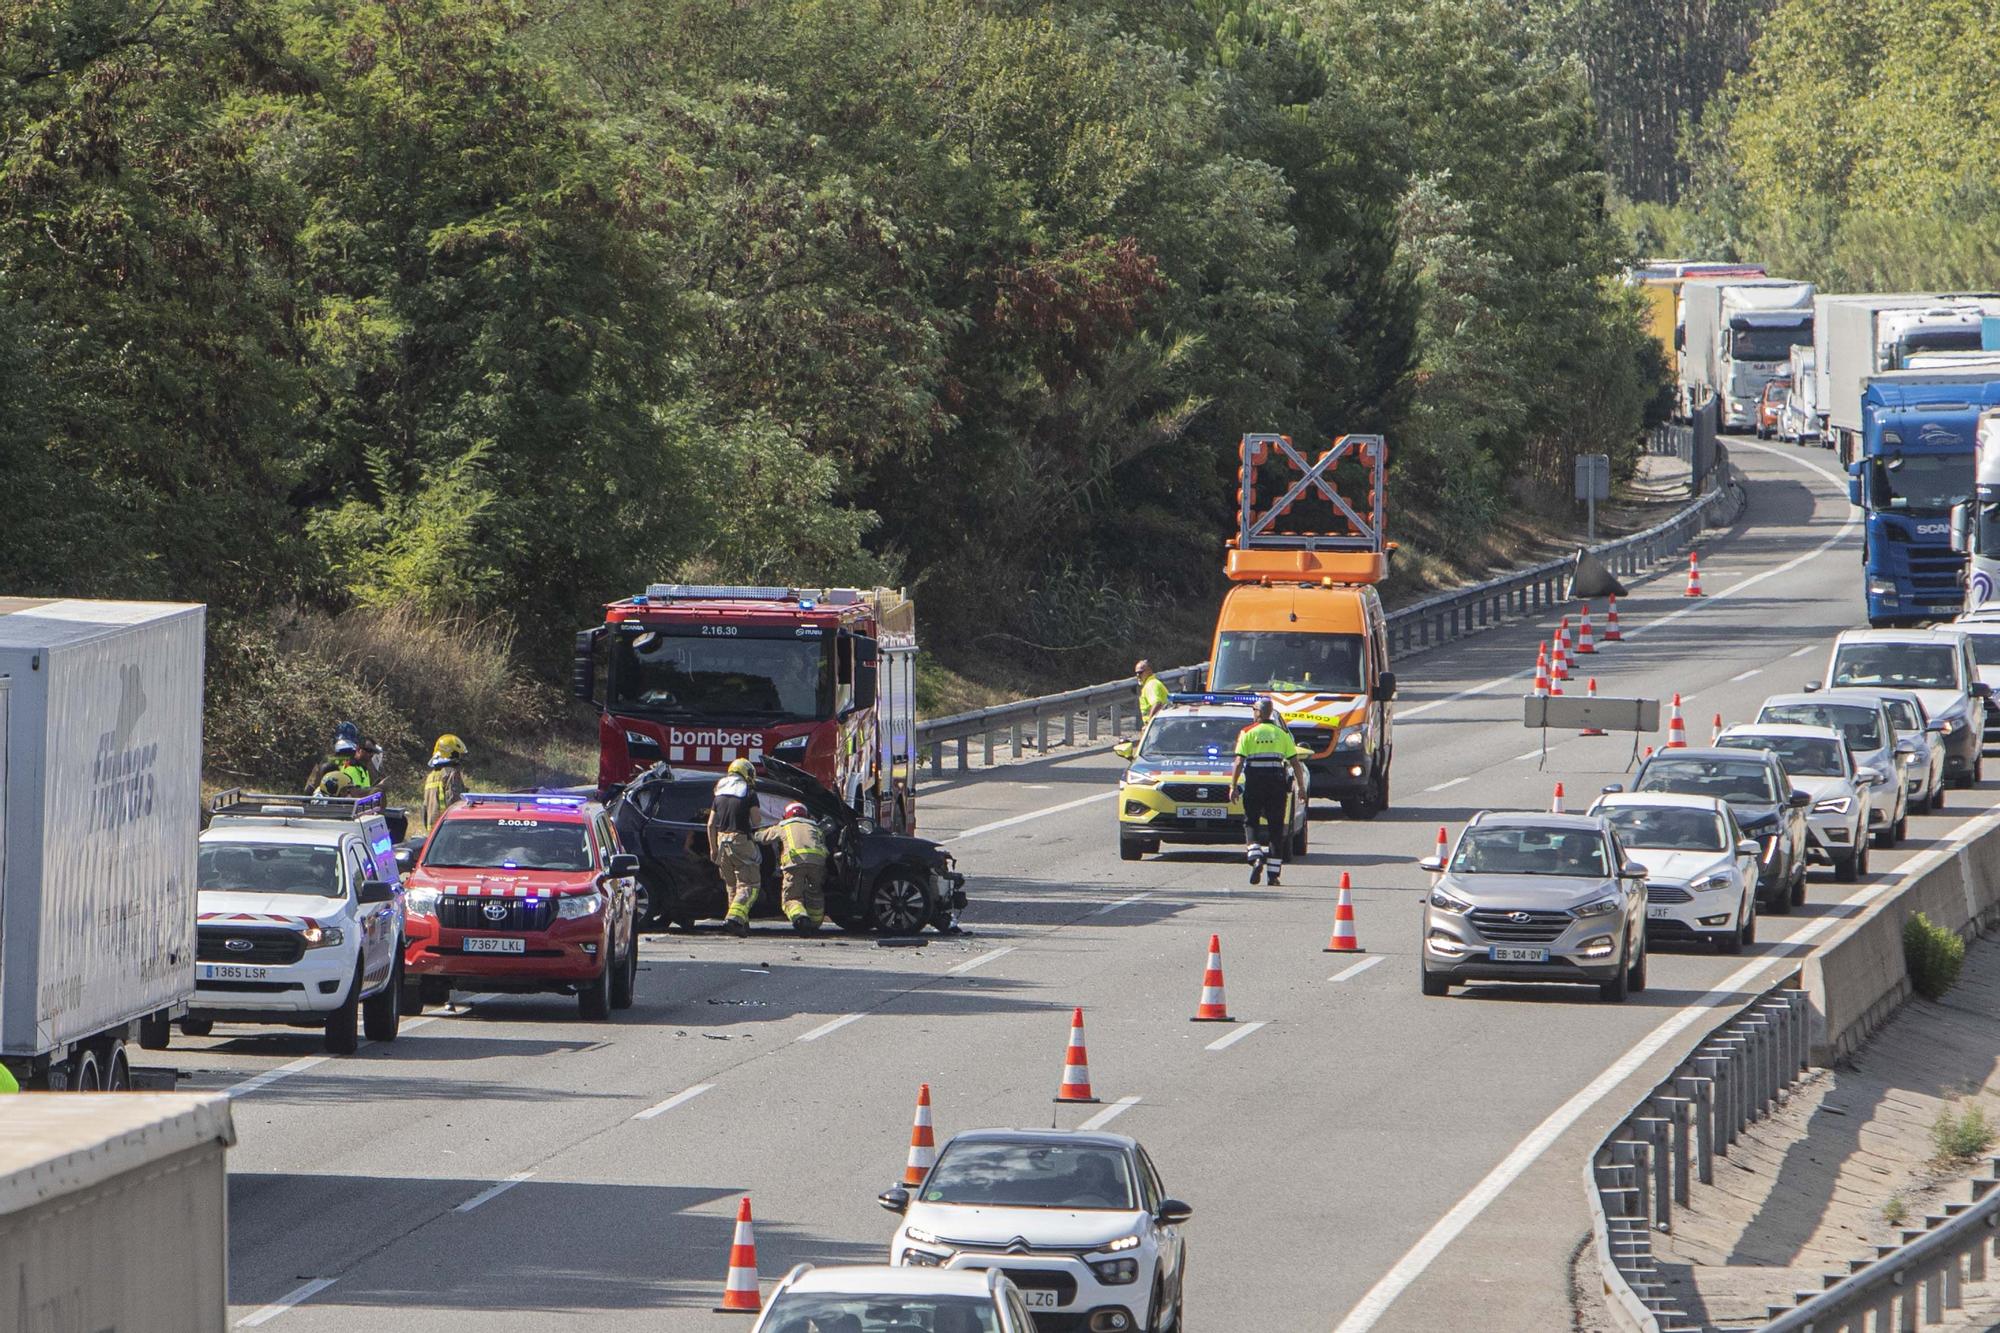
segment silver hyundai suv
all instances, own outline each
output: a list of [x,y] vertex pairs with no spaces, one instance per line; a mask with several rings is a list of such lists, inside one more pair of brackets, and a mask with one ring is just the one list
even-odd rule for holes
[[1440,876],[1428,896],[1422,922],[1421,976],[1424,995],[1445,996],[1452,985],[1476,981],[1584,982],[1598,985],[1601,997],[1616,1004],[1647,985],[1645,868],[1626,856],[1609,822],[1599,815],[1483,812],[1475,816],[1460,837],[1448,863],[1430,857],[1420,865]]

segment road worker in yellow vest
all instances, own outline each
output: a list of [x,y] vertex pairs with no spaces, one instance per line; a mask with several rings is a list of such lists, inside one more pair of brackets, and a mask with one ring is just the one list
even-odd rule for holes
[[463,741],[454,734],[447,733],[438,737],[427,767],[423,790],[423,827],[427,830],[435,828],[442,813],[464,794],[466,788],[461,764],[468,751]]
[[1139,723],[1142,732],[1152,716],[1163,706],[1169,702],[1170,693],[1167,686],[1154,672],[1149,660],[1141,659],[1135,665],[1134,671],[1139,689]]
[[753,835],[758,841],[775,845],[779,852],[782,910],[798,934],[815,934],[824,918],[824,882],[829,856],[823,832],[802,803],[792,802],[784,808],[782,821]]
[[1275,720],[1273,702],[1266,698],[1256,701],[1253,724],[1241,732],[1236,744],[1230,794],[1232,803],[1240,793],[1243,804],[1246,855],[1250,868],[1249,883],[1256,884],[1268,871],[1268,883],[1278,886],[1289,832],[1288,816],[1295,772],[1304,772],[1299,749],[1289,730]]

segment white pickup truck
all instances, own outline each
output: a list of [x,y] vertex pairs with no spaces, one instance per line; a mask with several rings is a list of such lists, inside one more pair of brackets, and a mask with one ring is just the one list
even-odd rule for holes
[[266,795],[231,790],[214,798],[210,825],[200,838],[197,873],[198,905],[195,996],[182,1028],[186,1036],[207,1036],[216,1022],[323,1027],[328,1051],[345,1055],[357,1049],[360,1029],[372,1040],[394,1040],[402,1011],[404,893],[380,793],[353,799]]

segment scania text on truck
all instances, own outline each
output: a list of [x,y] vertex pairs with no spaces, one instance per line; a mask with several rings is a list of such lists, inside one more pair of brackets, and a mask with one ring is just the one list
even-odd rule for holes
[[1862,433],[1859,456],[1848,467],[1850,500],[1865,510],[1863,557],[1867,616],[1872,625],[1884,626],[1950,618],[1960,610],[1967,595],[1961,579],[1965,556],[1952,545],[1952,511],[1972,499],[1974,488],[1974,434],[1979,413],[2000,402],[2000,377],[1984,369],[1964,372],[1892,371],[1872,376],[1862,394]]
[[159,1049],[169,1044],[169,1023],[185,1011],[194,989],[196,949],[196,855],[199,832],[204,607],[187,604],[0,598],[0,1058],[24,1087],[88,1090],[129,1086],[128,1043]]
[[[1221,606],[1212,648],[1208,690],[1214,694],[1267,694],[1306,756],[1311,795],[1338,799],[1348,815],[1369,819],[1389,807],[1395,677],[1389,669],[1386,621],[1375,585],[1385,576],[1391,545],[1384,541],[1386,444],[1378,435],[1343,435],[1311,462],[1283,435],[1253,434],[1242,437],[1238,535],[1229,541],[1225,569],[1233,585]],[[1302,503],[1327,512],[1328,531],[1292,531],[1278,524]],[[1358,510],[1339,493],[1334,475],[1344,464],[1368,494]],[[1260,501],[1260,472],[1268,467],[1278,478],[1277,493],[1266,504]]]
[[1814,289],[1811,284],[1774,279],[1701,278],[1687,280],[1682,289],[1683,339],[1678,407],[1681,417],[1690,418],[1712,399],[1716,400],[1719,430],[1746,431],[1753,429],[1758,401],[1766,382],[1784,373],[1792,345],[1812,342]]
[[1905,368],[1927,353],[1975,351],[1979,348],[1981,313],[1994,304],[1987,294],[1898,293],[1890,294],[1836,294],[1817,298],[1814,334],[1819,401],[1829,444],[1847,464],[1859,457],[1863,428],[1862,395],[1872,376]]
[[732,759],[774,756],[802,769],[839,795],[856,813],[898,833],[914,831],[915,657],[914,605],[901,591],[655,584],[642,594],[607,606],[605,624],[577,635],[573,683],[575,696],[600,708],[599,794],[607,798],[653,764],[665,762],[677,773],[720,772]]

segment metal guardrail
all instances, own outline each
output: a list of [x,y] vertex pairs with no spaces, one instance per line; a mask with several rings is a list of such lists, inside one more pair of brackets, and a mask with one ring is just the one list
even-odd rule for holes
[[[1795,1083],[1809,1062],[1811,1009],[1795,971],[1716,1028],[1610,1132],[1585,1164],[1586,1188],[1602,1285],[1614,1322],[1628,1333],[1700,1333],[1703,1326],[1669,1297],[1652,1253],[1652,1232],[1672,1232],[1675,1207],[1687,1207],[1694,1183],[1713,1184],[1715,1158],[1726,1157],[1745,1129],[1771,1112],[1779,1092]],[[1835,1329],[1837,1325],[1787,1324],[1785,1328]]]
[[[1020,758],[1030,743],[1038,753],[1049,749],[1052,730],[1060,730],[1062,745],[1075,745],[1081,718],[1085,741],[1097,741],[1105,729],[1115,738],[1137,728],[1136,686],[1129,678],[918,723],[916,748],[935,779],[945,777],[947,747],[955,748],[955,772],[969,772],[974,742],[980,746],[984,765],[992,765],[998,745],[1007,744],[1012,758]],[[1400,657],[1469,636],[1513,618],[1533,615],[1561,601],[1574,558],[1564,556],[1481,583],[1441,593],[1387,615],[1390,655]],[[1637,574],[1668,554],[1679,554],[1730,500],[1731,484],[1712,486],[1669,519],[1641,532],[1590,548],[1614,575]],[[1171,689],[1201,690],[1207,663],[1159,672]],[[1713,474],[1726,480],[1731,474],[1725,465]]]

